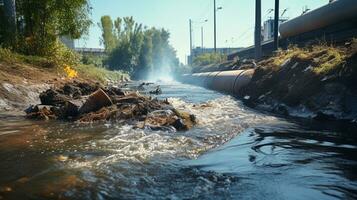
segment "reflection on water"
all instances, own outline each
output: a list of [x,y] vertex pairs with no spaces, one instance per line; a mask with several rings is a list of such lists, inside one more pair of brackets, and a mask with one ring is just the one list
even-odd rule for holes
[[195,114],[199,120],[198,126],[190,131],[177,133],[153,132],[146,130],[136,130],[131,127],[117,124],[95,124],[87,125],[52,122],[39,122],[27,121],[22,118],[2,117],[0,123],[0,199],[162,199],[174,199],[191,198],[214,199],[240,198],[249,199],[337,199],[356,198],[357,158],[356,136],[353,136],[353,130],[343,131],[340,127],[336,129],[313,123],[291,122],[251,110],[245,107],[238,101],[231,97],[197,87],[174,83],[162,85],[163,94],[158,98],[168,98],[176,106],[187,110]]

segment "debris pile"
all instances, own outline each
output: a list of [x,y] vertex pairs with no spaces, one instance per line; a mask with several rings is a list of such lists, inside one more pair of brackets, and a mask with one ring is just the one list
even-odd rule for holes
[[167,100],[164,101],[141,95],[136,92],[125,92],[116,87],[104,87],[97,84],[90,84],[73,81],[75,82],[65,84],[61,87],[55,89],[53,88],[41,93],[39,97],[41,101],[41,105],[31,106],[25,110],[28,118],[40,120],[66,120],[84,123],[88,123],[96,121],[112,121],[121,122],[134,125],[138,128],[156,130],[165,130],[180,131],[187,130],[193,127],[196,122],[195,116],[185,112],[176,110]]

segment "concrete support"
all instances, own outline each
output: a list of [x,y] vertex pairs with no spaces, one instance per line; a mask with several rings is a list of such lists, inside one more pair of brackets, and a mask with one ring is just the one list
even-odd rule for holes
[[261,38],[261,0],[256,0],[256,5],[255,14],[256,12],[255,19],[255,58],[256,60],[260,60],[262,56]]
[[280,4],[279,0],[275,0],[275,9],[274,26],[274,49],[275,51],[278,50],[279,44],[279,40],[278,36],[279,32],[279,6],[280,8],[279,4]]
[[190,38],[190,55],[188,61],[188,65],[191,65],[193,61],[193,49],[192,34],[192,21],[190,18],[189,22],[189,26]]
[[217,53],[217,36],[216,21],[216,11],[217,13],[216,4],[216,0],[214,0],[214,52]]

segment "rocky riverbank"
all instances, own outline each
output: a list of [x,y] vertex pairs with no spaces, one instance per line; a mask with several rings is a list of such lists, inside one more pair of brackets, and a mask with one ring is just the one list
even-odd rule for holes
[[[41,93],[39,96],[41,103],[37,105],[33,105],[26,109],[27,118],[37,120],[59,120],[72,121],[82,123],[91,123],[97,121],[114,121],[118,123],[134,125],[135,128],[170,131],[171,132],[188,130],[193,127],[196,122],[195,116],[183,111],[176,110],[167,100],[162,100],[142,95],[137,92],[131,91],[125,91],[116,86],[109,86],[105,87],[99,84],[92,84],[84,82],[73,81],[65,83],[63,86],[49,89]],[[142,83],[139,87],[144,87]]]
[[258,64],[252,79],[249,85],[242,89],[240,96],[246,104],[252,107],[280,114],[308,118],[312,118],[318,120],[344,120],[356,122],[357,118],[357,52],[356,41],[343,47],[339,47],[317,46],[306,49],[292,48],[286,51],[278,53],[275,57],[264,60]]
[[250,107],[283,115],[321,120],[342,120],[351,122],[357,122],[357,39],[338,47],[322,45],[309,46],[305,48],[291,47],[287,50],[282,50],[278,52],[272,57],[263,59],[262,61],[256,63],[251,60],[239,60],[223,63],[215,67],[207,66],[194,69],[193,72],[221,71],[234,70],[255,69],[254,74],[249,84],[238,91],[238,96]]

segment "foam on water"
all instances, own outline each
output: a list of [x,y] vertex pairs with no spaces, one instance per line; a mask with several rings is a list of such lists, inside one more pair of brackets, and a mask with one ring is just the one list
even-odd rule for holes
[[[14,199],[42,199],[53,194],[70,199],[239,199],[288,199],[298,192],[306,194],[310,197],[332,197],[328,195],[318,195],[327,189],[340,197],[353,197],[356,186],[354,182],[356,161],[356,138],[351,134],[343,135],[339,128],[337,132],[326,131],[328,124],[317,125],[316,130],[309,126],[304,128],[297,123],[292,122],[249,109],[235,98],[199,87],[170,82],[160,84],[164,94],[155,97],[169,100],[176,108],[188,111],[196,116],[198,123],[194,128],[186,132],[169,132],[135,129],[131,126],[117,123],[94,123],[88,125],[58,122],[37,122],[14,118],[0,118],[0,186],[15,186]],[[23,177],[28,181],[18,187],[18,178]],[[336,180],[345,185],[336,189],[334,184]]]
[[106,165],[122,161],[129,161],[139,163],[146,162],[154,157],[177,158],[196,158],[203,153],[228,141],[240,132],[248,127],[258,124],[276,121],[276,118],[252,111],[244,106],[238,101],[230,96],[223,95],[219,98],[211,100],[204,103],[188,103],[179,98],[170,98],[169,100],[175,108],[187,111],[195,115],[198,120],[197,126],[188,132],[183,132],[171,133],[160,131],[155,131],[135,129],[131,126],[127,125],[114,127],[103,133],[106,137],[100,140],[84,144],[85,150],[92,150],[99,149],[106,152],[109,155],[98,157],[92,160],[82,160],[75,162],[70,162],[70,167],[74,168]]

